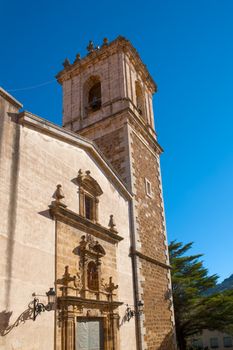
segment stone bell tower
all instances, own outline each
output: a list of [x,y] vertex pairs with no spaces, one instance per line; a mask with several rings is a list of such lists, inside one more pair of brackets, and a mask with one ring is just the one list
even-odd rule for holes
[[162,150],[158,143],[154,127],[154,119],[152,103],[152,96],[156,89],[156,85],[135,49],[127,39],[120,37],[110,43],[105,38],[101,47],[95,47],[91,41],[87,48],[88,52],[87,56],[81,59],[79,53],[72,65],[66,58],[64,68],[57,76],[58,81],[63,87],[63,126],[68,129],[94,141],[133,194],[130,213],[131,219],[131,241],[130,254],[132,258],[132,274],[134,282],[135,300],[135,306],[136,312],[140,299],[144,302],[143,315],[136,317],[138,349],[157,350],[169,350],[175,348],[174,337],[174,328],[170,276],[170,269],[168,256],[159,158]]

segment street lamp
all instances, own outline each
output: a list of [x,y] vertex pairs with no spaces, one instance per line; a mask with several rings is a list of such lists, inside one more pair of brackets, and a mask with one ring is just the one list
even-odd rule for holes
[[50,309],[46,311],[50,311],[55,309],[56,299],[56,293],[54,289],[52,288],[51,287],[47,293],[46,291],[46,294],[48,298],[48,305],[47,305],[49,308]]
[[127,303],[126,307],[127,305],[126,312],[126,318],[129,323],[130,319],[134,317],[135,316],[139,316],[143,313],[143,309],[144,305],[143,301],[139,300],[137,304],[137,310],[136,312],[133,308],[132,310],[131,308]]
[[48,292],[46,292],[47,298],[48,298],[48,302],[47,305],[44,305],[44,304],[40,302],[38,298],[34,297],[33,304],[33,321],[35,321],[37,316],[42,312],[54,310],[55,309],[56,301],[56,294],[53,288],[50,288]]

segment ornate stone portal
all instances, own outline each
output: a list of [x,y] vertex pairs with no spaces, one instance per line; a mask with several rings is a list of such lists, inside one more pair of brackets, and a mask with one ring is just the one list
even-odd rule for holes
[[[117,243],[122,239],[117,233],[113,217],[110,218],[109,228],[105,228],[83,216],[70,211],[63,203],[64,195],[58,197],[56,192],[55,200],[50,207],[50,211],[56,222],[57,248],[57,278],[56,282],[58,299],[57,304],[57,322],[56,349],[65,350],[80,350],[85,348],[85,341],[90,342],[98,343],[96,348],[102,350],[115,350],[119,349],[118,331],[119,325],[119,320],[118,307],[124,303],[117,301],[117,290],[118,286],[113,281],[117,278],[116,269],[111,271],[115,277],[107,275],[107,268],[114,257]],[[81,180],[78,186],[83,187],[87,190],[87,182]],[[88,173],[86,180],[90,181],[90,176]],[[59,194],[61,191],[61,185],[59,185]],[[91,180],[92,185],[95,180]],[[96,188],[99,186],[95,183]],[[89,186],[88,190],[91,191]]]

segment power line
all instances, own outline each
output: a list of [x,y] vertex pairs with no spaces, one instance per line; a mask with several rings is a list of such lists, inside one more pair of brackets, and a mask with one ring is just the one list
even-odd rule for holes
[[12,92],[21,91],[34,89],[50,84],[56,81],[56,79],[52,79],[54,80],[51,80],[35,85],[27,87],[15,89],[7,89],[8,92]]

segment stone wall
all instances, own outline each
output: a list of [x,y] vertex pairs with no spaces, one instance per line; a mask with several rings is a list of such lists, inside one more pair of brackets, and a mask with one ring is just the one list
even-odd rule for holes
[[[128,187],[134,194],[133,204],[134,208],[135,232],[135,249],[141,254],[136,257],[137,261],[137,275],[139,292],[138,299],[145,301],[144,312],[144,319],[141,323],[141,328],[143,343],[143,349],[157,350],[169,350],[174,348],[174,335],[173,312],[171,302],[169,295],[170,285],[170,273],[167,249],[162,190],[160,176],[159,156],[155,146],[150,138],[144,138],[143,134],[135,124],[130,122],[133,120],[125,113],[112,119],[111,123],[105,119],[101,124],[91,128],[83,130],[82,134],[95,140],[103,153],[110,161],[116,170],[127,183]],[[146,180],[150,181],[152,194],[149,197],[146,192]]]
[[[170,280],[170,276],[168,264],[167,247],[163,207],[163,203],[160,179],[159,158],[148,145],[146,141],[131,127],[130,132],[132,158],[133,186],[135,197],[135,204],[137,248],[139,251],[139,280],[141,296],[144,301],[144,313],[145,317],[143,325],[145,334],[144,338],[145,344],[145,349],[151,350],[160,349],[171,350],[174,346],[174,339],[170,338],[170,344],[166,343],[166,348],[162,345],[166,338],[169,338],[173,331],[171,301],[169,297]],[[146,190],[146,180],[150,182],[151,186],[151,192],[149,195]]]
[[[157,88],[136,51],[128,41],[121,37],[108,45],[104,45],[100,50],[94,50],[81,60],[59,73],[58,81],[63,85],[65,111],[64,116],[64,126],[94,141],[105,156],[110,162],[133,195],[131,211],[131,245],[135,284],[135,299],[145,301],[144,316],[138,322],[140,330],[138,340],[142,340],[142,349],[159,350],[164,349],[169,350],[173,347],[172,343],[174,327],[170,293],[171,286],[163,204],[159,157],[161,149],[156,140],[152,102],[152,96]],[[84,100],[84,84],[90,75],[98,75],[102,85],[102,105],[100,109],[86,116],[83,106]],[[80,114],[73,121],[73,113],[70,106],[75,110],[80,106]],[[146,189],[146,180],[151,186],[151,194],[147,196]],[[77,80],[80,84],[71,85]],[[76,97],[72,101],[72,95]]]

